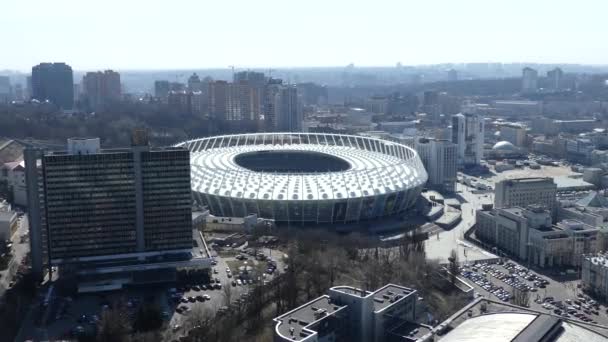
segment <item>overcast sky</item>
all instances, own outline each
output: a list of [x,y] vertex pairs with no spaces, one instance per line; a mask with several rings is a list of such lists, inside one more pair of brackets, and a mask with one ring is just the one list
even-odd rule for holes
[[0,7],[0,69],[30,70],[31,66],[43,61],[65,61],[77,70],[106,69],[224,68],[232,64],[239,68],[277,66],[340,66],[352,63],[363,66],[431,64],[449,62],[519,62],[608,64],[607,0],[369,0],[93,0],[2,0]]

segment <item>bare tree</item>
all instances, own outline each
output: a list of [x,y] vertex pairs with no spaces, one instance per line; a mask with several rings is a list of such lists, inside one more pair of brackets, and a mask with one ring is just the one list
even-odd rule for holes
[[449,265],[450,281],[454,286],[456,282],[456,278],[459,271],[458,260],[458,255],[456,251],[457,250],[452,249],[450,255],[451,256],[447,259],[449,260]]
[[520,306],[527,307],[529,306],[530,298],[530,292],[526,290],[522,290],[513,286],[512,287],[512,296],[511,300],[513,304]]
[[102,312],[100,320],[98,324],[98,329],[97,340],[101,342],[128,341],[128,334],[131,328],[129,322],[126,312],[122,306],[116,306]]
[[225,284],[225,286],[223,286],[223,292],[224,304],[225,306],[229,306],[231,304],[232,296],[232,290],[231,286],[228,285],[230,284]]

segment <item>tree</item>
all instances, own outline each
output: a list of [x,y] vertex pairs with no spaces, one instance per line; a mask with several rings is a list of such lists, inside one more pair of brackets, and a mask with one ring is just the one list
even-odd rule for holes
[[232,298],[232,290],[231,286],[228,285],[230,284],[225,284],[222,289],[223,289],[223,293],[224,303],[225,306],[230,306]]
[[530,292],[526,290],[522,290],[514,286],[513,285],[511,289],[512,291],[512,297],[511,299],[513,304],[520,306],[527,307],[529,306],[530,296]]
[[153,303],[145,303],[140,306],[137,312],[133,327],[135,331],[142,332],[155,330],[161,327],[163,322],[162,314],[158,305]]
[[458,256],[456,250],[452,249],[450,255],[451,256],[447,259],[449,260],[449,264],[450,282],[455,286],[457,274],[459,273]]
[[103,311],[99,322],[98,323],[98,328],[97,341],[102,342],[115,342],[128,341],[128,334],[130,331],[130,326],[126,310],[121,306],[116,306]]

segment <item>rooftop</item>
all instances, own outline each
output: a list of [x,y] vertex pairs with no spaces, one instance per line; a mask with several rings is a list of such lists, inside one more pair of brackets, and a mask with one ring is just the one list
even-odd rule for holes
[[389,284],[377,290],[373,293],[374,299],[374,307],[375,313],[385,309],[390,306],[391,306],[400,300],[415,292],[415,290],[401,286]]
[[274,319],[277,323],[275,329],[280,335],[288,337],[295,341],[298,341],[314,333],[314,331],[306,328],[316,321],[326,318],[346,306],[339,306],[331,303],[330,296],[324,295],[293,310],[285,314]]

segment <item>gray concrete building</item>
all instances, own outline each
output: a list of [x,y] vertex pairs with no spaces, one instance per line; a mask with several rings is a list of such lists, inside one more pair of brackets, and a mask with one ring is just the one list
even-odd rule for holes
[[193,244],[191,209],[189,152],[182,148],[149,148],[145,136],[135,136],[132,148],[100,150],[99,138],[69,139],[67,152],[42,152],[26,149],[26,174],[28,186],[29,217],[33,268],[38,275],[42,275],[44,267],[58,266],[74,270],[94,270],[98,268],[120,266],[113,271],[133,271],[143,264],[156,263],[160,260],[170,260],[175,263],[191,261]]
[[418,138],[415,142],[415,149],[418,153],[428,174],[427,186],[441,191],[454,192],[457,175],[457,156],[456,145],[447,140],[423,138]]
[[519,178],[517,179],[506,179],[499,182],[495,185],[495,199],[494,206],[497,208],[506,208],[518,206],[524,207],[530,205],[540,205],[548,209],[553,214],[555,209],[557,187],[552,178]]

